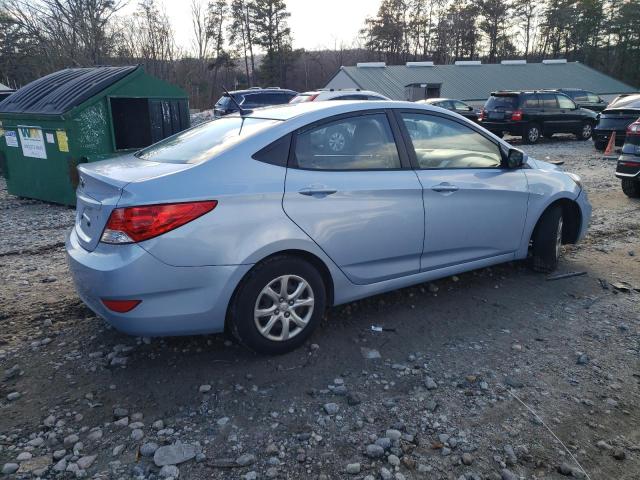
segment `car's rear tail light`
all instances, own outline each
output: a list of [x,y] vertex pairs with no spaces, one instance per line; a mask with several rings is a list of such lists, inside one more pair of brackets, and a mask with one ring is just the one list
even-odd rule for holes
[[618,162],[618,166],[633,167],[640,167],[640,162],[630,161],[626,160],[624,161],[620,161]]
[[315,94],[310,96],[309,96],[307,100],[305,101],[310,102],[311,102],[315,100],[319,95],[320,94]]
[[163,234],[190,222],[214,209],[217,205],[217,200],[207,201],[127,207],[113,209],[100,240],[105,243],[117,244],[134,243],[146,240]]
[[522,119],[522,112],[521,110],[517,110],[513,112],[511,118],[512,121],[521,121]]
[[629,135],[640,135],[640,120],[639,120],[627,126],[626,134]]
[[132,310],[140,304],[142,300],[115,300],[101,299],[102,303],[110,310],[119,313],[126,313]]

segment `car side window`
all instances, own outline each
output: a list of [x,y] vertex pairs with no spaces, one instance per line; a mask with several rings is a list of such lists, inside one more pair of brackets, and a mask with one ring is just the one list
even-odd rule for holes
[[502,157],[499,146],[472,129],[455,121],[432,115],[408,113],[402,113],[401,116],[410,136],[417,160],[420,169],[459,169],[500,168],[502,161]]
[[526,95],[523,102],[523,107],[526,108],[540,108],[539,105],[538,95]]
[[299,168],[319,170],[349,170],[396,169],[401,167],[398,151],[386,114],[380,113],[349,117],[322,124],[299,132],[296,139],[295,154],[295,159]]
[[366,100],[368,99],[366,95],[358,94],[352,94],[350,95],[338,96],[331,99],[329,100]]
[[458,101],[454,101],[452,102],[455,110],[458,111],[469,111],[468,106],[468,105]]
[[563,95],[556,95],[559,107],[562,109],[574,109],[576,106],[574,102],[569,98]]
[[599,96],[594,93],[590,92],[586,92],[587,101],[590,102],[595,103],[599,103],[601,100]]
[[540,103],[540,107],[544,109],[554,109],[558,108],[558,104],[556,98],[556,96],[552,94],[546,94],[542,93],[544,94],[539,94]]

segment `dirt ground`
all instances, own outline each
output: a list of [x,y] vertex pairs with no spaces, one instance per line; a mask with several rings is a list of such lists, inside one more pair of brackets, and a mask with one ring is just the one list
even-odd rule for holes
[[[480,270],[333,308],[308,345],[290,354],[271,358],[254,355],[220,335],[163,339],[132,338],[114,331],[79,302],[68,275],[63,246],[64,234],[73,224],[73,209],[8,196],[3,182],[0,186],[0,465],[8,478],[86,478],[283,479],[544,479],[577,478],[629,480],[640,479],[640,292],[617,285],[621,281],[640,288],[640,201],[625,198],[614,175],[615,162],[602,160],[590,143],[559,137],[523,149],[538,159],[565,160],[564,168],[581,175],[595,209],[588,237],[580,245],[566,248],[558,273],[586,271],[585,275],[551,281],[518,263]],[[373,332],[370,326],[382,326],[393,331]]]

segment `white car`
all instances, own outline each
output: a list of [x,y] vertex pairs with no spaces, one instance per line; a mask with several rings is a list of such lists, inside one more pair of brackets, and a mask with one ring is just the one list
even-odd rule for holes
[[300,93],[298,94],[289,101],[290,104],[316,101],[339,100],[390,100],[389,98],[377,92],[357,89],[338,89],[321,89]]

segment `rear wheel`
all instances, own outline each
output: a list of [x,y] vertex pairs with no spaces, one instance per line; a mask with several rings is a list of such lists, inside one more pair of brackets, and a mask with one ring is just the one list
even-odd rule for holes
[[528,144],[533,144],[537,143],[541,136],[541,132],[539,126],[535,124],[531,124],[524,128],[523,138],[524,142]]
[[559,206],[555,206],[545,211],[534,230],[532,237],[532,254],[530,258],[530,265],[532,269],[539,272],[548,273],[556,269],[560,258],[562,241],[563,227],[562,208]]
[[625,195],[631,198],[640,198],[640,180],[629,178],[623,178],[621,184],[622,182],[622,189]]
[[577,140],[581,140],[585,141],[591,138],[593,131],[593,127],[591,123],[589,122],[584,122],[581,127],[580,131],[576,133]]
[[231,331],[240,342],[251,349],[263,354],[281,354],[292,350],[303,344],[320,322],[326,306],[326,293],[323,280],[319,272],[307,262],[299,258],[279,255],[268,259],[254,268],[243,281],[234,298],[230,313]]

